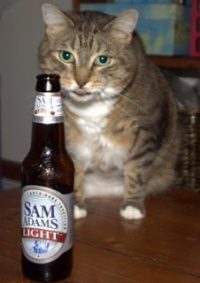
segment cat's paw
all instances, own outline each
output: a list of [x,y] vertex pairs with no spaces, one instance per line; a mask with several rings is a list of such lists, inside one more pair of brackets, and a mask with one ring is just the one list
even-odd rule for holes
[[145,215],[137,208],[129,205],[125,207],[121,209],[120,210],[120,216],[126,219],[133,220],[138,220],[144,218]]
[[83,218],[86,217],[87,213],[86,209],[82,208],[78,207],[80,206],[75,205],[74,208],[74,218],[77,219]]

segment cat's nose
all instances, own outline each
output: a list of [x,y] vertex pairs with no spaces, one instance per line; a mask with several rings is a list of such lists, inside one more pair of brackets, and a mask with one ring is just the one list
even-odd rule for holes
[[83,67],[79,67],[78,69],[77,67],[76,74],[76,81],[79,87],[82,88],[83,88],[83,86],[87,83],[89,75],[89,72],[87,68]]
[[79,78],[78,80],[77,78],[77,83],[79,87],[79,88],[83,88],[87,81],[87,80],[83,78]]

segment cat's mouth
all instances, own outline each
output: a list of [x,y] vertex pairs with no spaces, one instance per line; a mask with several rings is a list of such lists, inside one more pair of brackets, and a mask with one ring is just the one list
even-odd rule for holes
[[86,90],[82,88],[78,88],[73,90],[66,90],[64,87],[62,90],[64,97],[69,98],[74,101],[77,102],[83,103],[88,102],[95,100],[99,100],[101,96],[101,93],[99,92],[93,92]]
[[79,88],[80,89],[76,89],[76,90],[72,92],[76,95],[82,97],[82,96],[86,96],[91,95],[91,93],[83,89]]

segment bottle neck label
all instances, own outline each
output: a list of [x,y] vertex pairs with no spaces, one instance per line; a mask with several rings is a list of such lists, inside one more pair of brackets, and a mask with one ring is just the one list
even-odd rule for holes
[[37,123],[46,124],[52,124],[59,123],[63,122],[63,112],[62,99],[60,93],[51,93],[47,92],[47,93],[38,92],[36,96],[34,108],[33,117],[33,122]]
[[22,246],[25,257],[32,262],[39,264],[44,264],[52,262],[58,258],[65,252],[72,248],[74,241],[73,213],[74,199],[73,193],[67,194],[62,194],[53,189],[41,186],[30,185],[23,187],[21,206],[21,218],[22,240]]

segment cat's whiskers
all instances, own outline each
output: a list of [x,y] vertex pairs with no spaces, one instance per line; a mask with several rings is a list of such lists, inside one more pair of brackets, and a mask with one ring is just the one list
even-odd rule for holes
[[142,111],[143,114],[147,114],[148,116],[148,112],[141,108],[140,104],[135,102],[136,101],[131,100],[130,98],[125,95],[121,93],[121,96],[126,100],[133,105],[137,107],[137,111],[138,110]]
[[127,112],[127,111],[124,106],[123,108],[121,105],[117,105],[116,103],[115,108],[121,109],[119,110],[126,114]]

